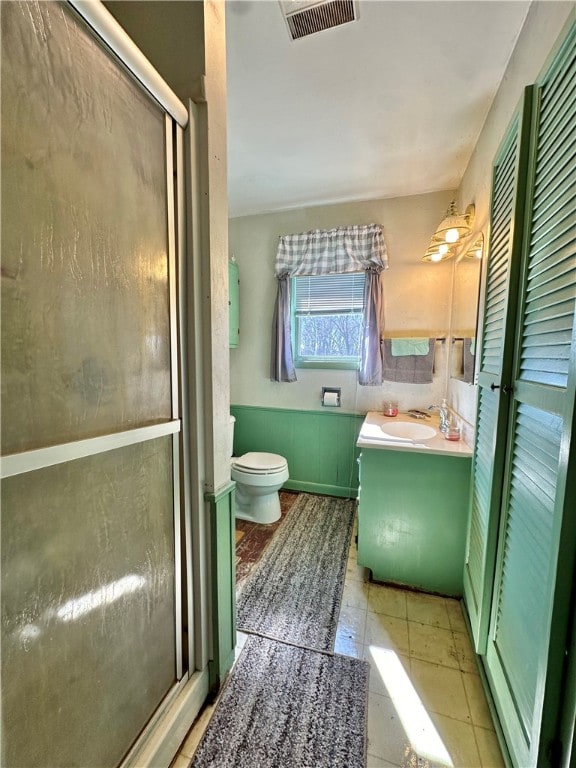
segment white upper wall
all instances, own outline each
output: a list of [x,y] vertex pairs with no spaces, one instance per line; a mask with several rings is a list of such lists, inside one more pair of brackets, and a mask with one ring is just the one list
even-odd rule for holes
[[270,381],[271,328],[276,292],[274,265],[279,235],[356,224],[382,224],[391,266],[384,274],[385,310],[385,335],[445,336],[448,331],[452,274],[452,263],[431,264],[420,260],[454,193],[443,192],[409,197],[323,206],[231,219],[229,227],[230,252],[238,260],[240,276],[240,342],[238,348],[231,350],[231,403],[310,410],[320,407],[321,386],[337,386],[342,388],[342,408],[347,411],[362,412],[380,408],[383,399],[392,396],[398,399],[402,408],[428,405],[443,399],[446,386],[445,344],[437,344],[436,374],[432,385],[395,384],[388,382],[381,387],[358,386],[356,371],[311,370],[297,369],[298,381],[294,383],[278,383]]

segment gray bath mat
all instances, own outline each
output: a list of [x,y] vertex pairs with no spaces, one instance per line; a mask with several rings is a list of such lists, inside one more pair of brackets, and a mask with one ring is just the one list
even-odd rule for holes
[[364,768],[366,757],[366,739],[369,666],[367,662],[343,656],[318,653],[252,635],[247,640],[241,655],[233,669],[207,729],[191,763],[194,768]]
[[301,494],[289,514],[268,545],[261,558],[247,578],[238,597],[237,608],[237,625],[239,630],[260,635],[314,650],[329,652],[333,651],[349,546],[353,527],[355,504],[354,500]]

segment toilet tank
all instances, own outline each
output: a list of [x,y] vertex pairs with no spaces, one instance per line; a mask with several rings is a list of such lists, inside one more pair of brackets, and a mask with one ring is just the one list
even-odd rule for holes
[[233,453],[233,443],[234,435],[235,417],[232,415],[230,415],[228,440],[229,444],[228,449],[228,456],[232,457]]

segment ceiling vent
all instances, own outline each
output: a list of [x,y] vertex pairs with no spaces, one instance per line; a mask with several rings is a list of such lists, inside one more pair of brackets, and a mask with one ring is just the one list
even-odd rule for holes
[[356,20],[357,16],[354,0],[303,0],[280,0],[280,4],[288,26],[291,38],[295,40]]

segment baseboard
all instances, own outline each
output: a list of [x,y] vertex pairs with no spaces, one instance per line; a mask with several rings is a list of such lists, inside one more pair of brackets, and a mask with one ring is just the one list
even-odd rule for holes
[[347,498],[351,498],[356,499],[358,494],[358,489],[353,487],[345,487],[333,485],[328,485],[302,481],[295,481],[289,480],[283,485],[283,489],[304,492]]

